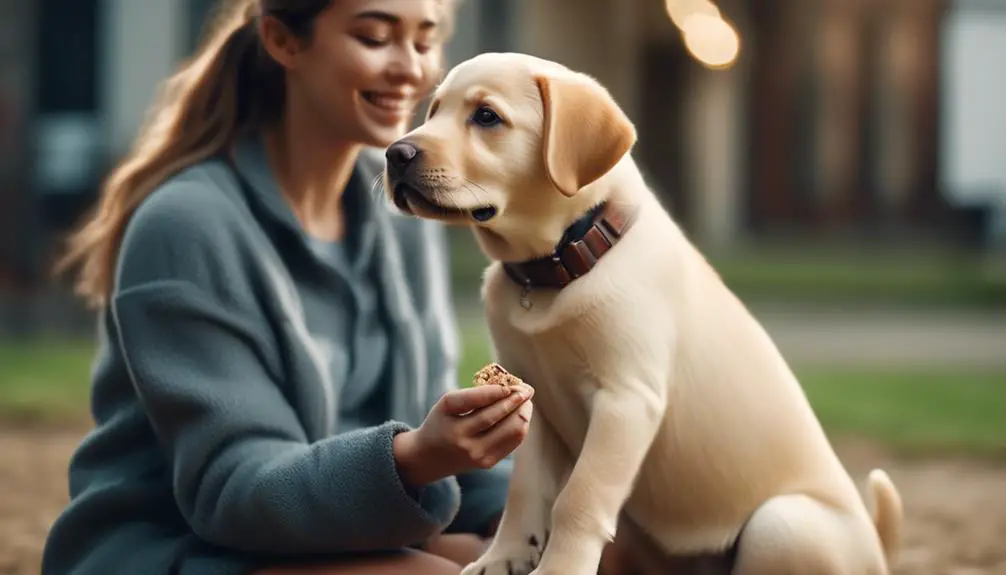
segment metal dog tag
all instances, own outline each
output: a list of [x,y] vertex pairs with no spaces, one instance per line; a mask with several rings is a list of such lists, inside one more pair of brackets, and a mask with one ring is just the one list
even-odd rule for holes
[[530,310],[533,304],[530,298],[530,294],[531,290],[530,281],[526,281],[524,285],[521,292],[519,302],[522,308],[526,310]]

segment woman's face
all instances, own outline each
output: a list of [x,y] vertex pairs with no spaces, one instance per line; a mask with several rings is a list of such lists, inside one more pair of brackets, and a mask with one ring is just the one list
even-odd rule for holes
[[419,103],[439,79],[442,72],[443,41],[449,0],[335,0],[315,20],[312,38],[292,54],[288,67],[288,106],[306,106],[311,108],[309,117],[318,117],[337,138],[385,148],[405,133]]

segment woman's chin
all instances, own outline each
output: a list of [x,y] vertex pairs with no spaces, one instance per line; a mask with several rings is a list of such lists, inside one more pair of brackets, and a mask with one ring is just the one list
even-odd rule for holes
[[365,126],[363,132],[363,143],[369,146],[382,148],[386,148],[404,136],[407,132],[408,124],[405,121],[398,126]]

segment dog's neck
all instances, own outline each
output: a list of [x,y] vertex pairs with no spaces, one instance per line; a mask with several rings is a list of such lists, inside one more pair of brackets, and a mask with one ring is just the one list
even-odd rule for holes
[[[480,227],[472,228],[477,240],[485,254],[492,259],[501,262],[517,262],[531,260],[551,254],[564,242],[569,241],[578,228],[583,226],[590,213],[604,203],[603,199],[596,202],[587,203],[579,207],[572,219],[546,216],[538,214],[522,218],[526,222],[534,218],[535,225],[514,233],[508,233],[510,230],[496,230]],[[531,228],[534,233],[528,233]]]
[[551,255],[566,242],[577,239],[576,234],[586,231],[591,213],[607,202],[627,206],[638,204],[640,199],[634,195],[636,190],[642,189],[636,179],[640,177],[631,162],[631,158],[627,158],[604,177],[580,190],[575,197],[556,200],[567,204],[563,210],[555,212],[545,209],[538,213],[522,215],[522,220],[533,223],[522,225],[519,230],[495,230],[478,226],[473,227],[473,232],[483,252],[492,260],[513,263],[533,260]]
[[578,278],[588,274],[611,248],[615,246],[634,224],[639,210],[639,206],[621,206],[607,201],[595,207],[569,227],[557,246],[549,256],[521,262],[503,262],[503,269],[511,279],[526,290],[535,289],[562,289]]

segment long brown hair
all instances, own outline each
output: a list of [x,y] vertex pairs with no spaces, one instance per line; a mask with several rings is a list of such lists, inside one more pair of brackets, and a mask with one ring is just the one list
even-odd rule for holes
[[222,2],[199,49],[164,85],[131,149],[105,181],[95,213],[69,239],[66,252],[57,263],[56,272],[61,273],[71,268],[79,269],[74,288],[92,307],[106,304],[112,288],[118,248],[129,219],[142,201],[166,178],[191,165],[221,152],[240,136],[277,120],[282,114],[285,91],[283,69],[265,52],[260,41],[256,22],[261,15],[274,16],[294,34],[305,39],[310,36],[315,20],[334,0],[229,0]]

